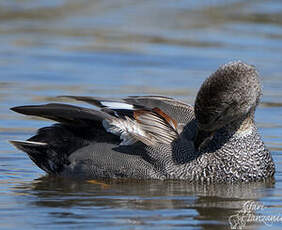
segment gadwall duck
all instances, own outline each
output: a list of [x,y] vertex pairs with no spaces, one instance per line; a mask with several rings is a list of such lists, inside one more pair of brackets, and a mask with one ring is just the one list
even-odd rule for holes
[[274,175],[275,169],[271,154],[264,144],[257,130],[254,120],[254,114],[261,97],[261,86],[258,74],[254,67],[239,61],[223,65],[207,79],[202,84],[195,101],[195,109],[191,106],[171,98],[159,96],[134,96],[123,99],[115,99],[80,96],[65,96],[65,97],[85,102],[101,108],[99,110],[58,103],[14,107],[10,109],[21,114],[43,117],[58,122],[52,126],[39,129],[36,135],[25,141],[11,141],[17,148],[27,153],[34,163],[49,174],[68,177],[89,179],[106,178],[163,179],[177,179],[192,182],[196,181],[209,183],[226,182],[246,182],[263,180]]

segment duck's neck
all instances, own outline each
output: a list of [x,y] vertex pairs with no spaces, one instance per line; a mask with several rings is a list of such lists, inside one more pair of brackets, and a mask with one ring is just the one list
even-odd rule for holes
[[227,140],[233,136],[236,135],[240,136],[244,136],[250,134],[255,126],[254,123],[254,113],[252,112],[243,117],[242,118],[232,122],[216,131],[212,132],[210,132],[201,130],[200,129],[195,143],[195,147],[198,149],[202,148],[211,141],[214,137],[219,138],[226,140]]
[[230,135],[238,134],[239,135],[244,135],[249,133],[250,131],[251,133],[252,128],[255,127],[254,122],[254,114],[252,111],[245,116],[240,119],[234,121],[222,128],[222,131],[226,132]]

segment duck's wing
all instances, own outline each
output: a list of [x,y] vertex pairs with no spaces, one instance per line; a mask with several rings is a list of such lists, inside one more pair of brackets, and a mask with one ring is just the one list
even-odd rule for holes
[[152,109],[157,108],[161,110],[173,119],[180,123],[187,123],[194,119],[194,110],[192,106],[178,100],[172,98],[161,96],[132,96],[125,98],[121,99],[107,98],[100,97],[82,96],[59,96],[61,97],[70,98],[88,103],[96,106],[102,108],[105,110],[110,109],[114,111],[121,112],[129,112],[133,110],[144,109]]
[[105,118],[109,118],[110,115],[102,111],[95,110],[66,104],[54,103],[39,105],[33,105],[19,106],[11,108],[11,110],[25,115],[36,116],[45,118],[53,120],[58,122],[67,124],[85,126],[103,121]]
[[[106,109],[102,111],[65,104],[53,103],[52,104],[38,105],[32,105],[15,107],[10,109],[16,112],[27,115],[37,116],[53,120],[71,126],[98,126],[102,124],[105,130],[108,132],[118,136],[122,139],[121,145],[129,145],[139,141],[144,142],[142,143],[152,145],[156,143],[170,143],[179,136],[183,128],[175,120],[158,108],[148,109],[140,109],[131,111],[132,115],[130,116],[124,115],[122,116],[118,113],[111,114],[114,108]],[[120,111],[120,108],[116,109]]]
[[113,115],[121,117],[125,117],[134,118],[134,111],[143,110],[149,111],[155,109],[157,109],[161,111],[173,120],[177,122],[178,130],[183,129],[183,136],[186,136],[187,139],[191,139],[195,140],[197,135],[198,130],[196,122],[194,115],[194,110],[192,106],[178,100],[172,98],[161,96],[132,96],[122,99],[104,98],[100,97],[78,96],[60,96],[86,102],[101,108],[101,110]]

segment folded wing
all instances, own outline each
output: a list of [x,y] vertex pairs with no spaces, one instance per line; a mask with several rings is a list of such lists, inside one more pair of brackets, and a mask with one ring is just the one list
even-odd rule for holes
[[[76,96],[63,96],[70,98],[86,102],[101,108],[101,111],[98,110],[65,104],[58,103],[54,103],[42,105],[32,105],[15,107],[11,110],[27,115],[37,116],[49,119],[72,126],[77,125],[89,127],[98,126],[105,129],[109,133],[119,136],[121,140],[120,145],[131,145],[139,141],[150,146],[160,143],[168,144],[177,139],[180,135],[185,125],[194,118],[193,109],[191,106],[170,98],[158,96],[136,96],[123,99],[115,99],[94,97]],[[179,114],[183,113],[180,119]],[[189,132],[195,132],[193,129]]]
[[179,101],[172,98],[160,96],[131,96],[127,98],[121,99],[104,98],[100,97],[80,96],[60,96],[62,97],[69,98],[85,102],[96,106],[101,108],[106,111],[110,110],[114,111],[118,113],[124,113],[126,112],[130,114],[130,111],[142,109],[151,109],[158,108],[175,120],[179,123],[187,123],[194,119],[194,110],[192,106]]

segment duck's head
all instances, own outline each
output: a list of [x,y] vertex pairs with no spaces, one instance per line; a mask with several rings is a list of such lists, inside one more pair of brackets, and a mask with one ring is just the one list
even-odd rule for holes
[[244,63],[240,61],[235,61],[222,66],[208,78],[203,83],[197,95],[195,103],[195,115],[199,125],[199,129],[203,131],[212,132],[233,123],[236,124],[236,121],[241,122],[248,118],[253,119],[255,109],[259,102],[261,94],[261,86],[258,74],[256,70],[253,66]]

